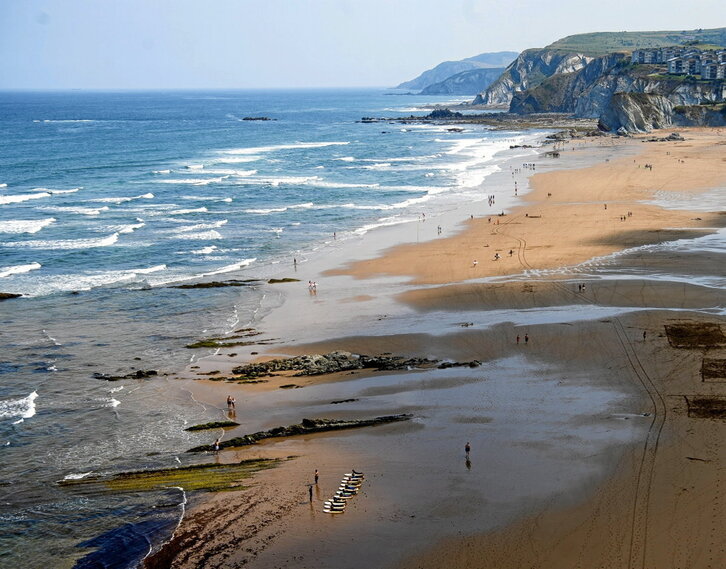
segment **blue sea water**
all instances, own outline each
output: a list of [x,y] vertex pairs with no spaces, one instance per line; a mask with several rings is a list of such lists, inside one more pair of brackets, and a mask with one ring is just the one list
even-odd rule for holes
[[[170,489],[151,494],[113,497],[68,491],[55,483],[59,480],[152,466],[171,466],[185,459],[177,453],[202,439],[183,430],[184,425],[218,418],[218,410],[202,406],[164,377],[135,385],[118,385],[93,378],[93,373],[128,373],[136,369],[178,370],[192,358],[186,343],[259,323],[266,311],[282,302],[275,292],[259,286],[183,290],[169,287],[194,281],[263,278],[291,267],[293,257],[302,263],[332,242],[356,237],[378,226],[394,224],[443,211],[474,197],[481,199],[480,183],[498,168],[496,152],[524,139],[522,134],[470,126],[458,133],[436,125],[357,122],[362,116],[391,117],[425,113],[419,107],[443,98],[390,96],[378,91],[341,91],[65,93],[0,93],[0,291],[25,295],[0,305],[0,566],[47,567],[51,557],[57,567],[92,567],[100,550],[106,567],[130,567],[175,521],[184,505],[178,490]],[[115,559],[108,553],[119,538],[137,553]],[[244,121],[249,116],[275,119],[268,121]]]

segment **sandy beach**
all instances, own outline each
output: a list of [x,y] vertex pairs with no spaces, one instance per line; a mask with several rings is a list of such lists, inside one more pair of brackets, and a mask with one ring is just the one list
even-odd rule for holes
[[[510,568],[718,568],[725,564],[726,497],[724,493],[726,386],[725,292],[712,278],[725,276],[711,245],[693,246],[694,241],[722,238],[726,220],[726,138],[716,129],[686,129],[683,142],[643,142],[641,138],[568,140],[558,160],[542,156],[550,147],[512,158],[505,169],[487,179],[482,193],[496,196],[494,203],[469,204],[443,218],[427,211],[428,220],[376,232],[283,275],[302,281],[277,285],[285,304],[268,308],[258,327],[266,343],[225,349],[178,375],[200,403],[218,407],[223,418],[227,394],[236,396],[238,427],[223,434],[227,438],[311,418],[360,419],[398,413],[412,413],[411,421],[354,430],[293,437],[221,452],[214,460],[230,462],[251,458],[284,458],[280,467],[257,474],[250,489],[201,497],[193,504],[169,544],[146,560],[146,567],[435,568],[451,567]],[[329,376],[275,377],[257,384],[211,381],[201,374],[228,376],[235,365],[282,356],[328,353],[336,349],[371,355],[390,354],[478,365],[388,372],[356,371]],[[367,473],[361,492],[340,517],[322,513],[322,505],[351,467]],[[308,486],[317,467],[322,474],[309,502]],[[306,288],[308,279],[320,282],[315,295]]]

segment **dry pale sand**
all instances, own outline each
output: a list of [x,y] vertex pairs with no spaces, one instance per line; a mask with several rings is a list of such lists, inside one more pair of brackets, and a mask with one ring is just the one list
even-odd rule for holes
[[[645,143],[632,140],[629,144],[642,145],[643,152],[636,158],[623,158],[577,170],[566,170],[535,174],[529,181],[535,190],[527,196],[528,204],[505,216],[472,219],[467,230],[457,235],[422,244],[402,245],[392,249],[383,257],[354,263],[348,267],[332,270],[328,274],[349,274],[362,278],[381,275],[410,276],[415,284],[437,284],[459,282],[488,276],[513,274],[528,269],[550,269],[569,266],[628,247],[691,236],[698,228],[722,227],[726,222],[721,214],[699,214],[665,209],[639,202],[653,199],[656,192],[699,192],[726,184],[726,147],[722,136],[707,130],[692,130],[687,133],[688,141],[679,143]],[[496,252],[501,258],[494,261]]]
[[[724,225],[722,213],[690,213],[641,204],[656,192],[698,193],[726,184],[726,148],[720,135],[711,130],[688,130],[682,143],[644,143],[630,140],[642,153],[587,168],[535,174],[527,205],[503,217],[472,220],[461,234],[421,244],[394,247],[385,256],[334,270],[361,278],[377,275],[409,276],[414,284],[441,285],[413,288],[397,298],[420,314],[444,311],[461,314],[461,324],[476,317],[477,310],[587,305],[646,308],[679,308],[684,312],[645,310],[589,322],[519,326],[504,322],[490,329],[452,328],[444,334],[399,334],[383,336],[354,336],[310,344],[274,348],[281,353],[320,353],[334,349],[485,362],[519,354],[514,335],[530,333],[531,360],[563,367],[563,375],[583,373],[595,383],[627,392],[635,407],[646,413],[642,439],[613,453],[607,482],[586,484],[523,511],[515,523],[488,524],[486,533],[456,517],[443,521],[439,532],[430,526],[408,544],[401,523],[381,514],[378,531],[359,535],[346,549],[325,548],[337,524],[313,516],[299,490],[314,466],[325,463],[334,472],[356,461],[354,452],[311,438],[306,444],[266,445],[227,454],[223,460],[284,455],[287,448],[305,452],[278,469],[257,475],[257,486],[248,492],[220,495],[193,509],[170,546],[149,567],[369,567],[365,558],[350,553],[364,551],[369,536],[382,567],[433,568],[672,568],[716,569],[726,566],[723,532],[726,522],[724,418],[698,418],[688,409],[699,396],[726,407],[726,372],[703,378],[703,360],[726,360],[726,339],[682,349],[669,343],[665,326],[685,322],[699,328],[706,322],[726,329],[724,317],[698,312],[706,306],[724,306],[724,292],[691,284],[624,281],[589,283],[585,293],[551,275],[549,281],[502,283],[466,283],[476,278],[569,266],[628,247],[703,233]],[[232,386],[196,381],[198,399],[222,401]],[[281,380],[250,389],[258,394],[277,389]],[[391,479],[405,479],[406,466],[391,466]],[[448,488],[444,482],[433,493],[446,500]],[[365,512],[349,513],[364,525]],[[471,504],[488,512],[492,502]],[[382,474],[386,467],[385,453],[379,459]],[[376,302],[367,296],[350,300]],[[495,251],[503,257],[498,261],[491,260]],[[319,382],[306,378],[304,386]],[[366,508],[387,507],[370,503]]]

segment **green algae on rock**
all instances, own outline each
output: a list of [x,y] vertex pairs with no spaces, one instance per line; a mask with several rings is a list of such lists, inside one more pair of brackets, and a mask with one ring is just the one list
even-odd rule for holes
[[259,471],[275,467],[280,463],[282,459],[249,459],[238,463],[220,464],[212,464],[208,463],[172,468],[121,473],[107,478],[91,477],[75,480],[65,480],[58,482],[59,486],[88,488],[90,490],[102,489],[120,492],[138,492],[155,490],[166,487],[180,487],[187,491],[224,491],[245,489],[244,481]]

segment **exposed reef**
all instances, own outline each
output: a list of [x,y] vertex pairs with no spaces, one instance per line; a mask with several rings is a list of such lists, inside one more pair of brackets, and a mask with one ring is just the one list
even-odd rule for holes
[[[371,419],[359,420],[307,419],[303,419],[301,423],[285,427],[281,426],[267,431],[262,431],[220,442],[219,449],[248,446],[253,445],[262,440],[273,438],[279,438],[307,434],[365,427],[410,420],[413,416],[409,414],[399,414],[397,415],[382,416]],[[188,450],[187,452],[201,452],[214,450],[214,445],[202,445]]]
[[219,421],[206,423],[202,424],[194,425],[185,429],[187,431],[192,431],[209,430],[221,428],[227,428],[239,426],[239,423],[233,422],[235,421]]

